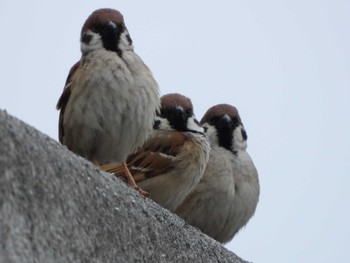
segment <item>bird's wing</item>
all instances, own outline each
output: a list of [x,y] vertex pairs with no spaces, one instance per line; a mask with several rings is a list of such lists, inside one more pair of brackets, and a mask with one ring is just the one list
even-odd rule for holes
[[[181,148],[186,142],[188,139],[185,135],[179,132],[167,130],[154,130],[153,134],[149,138],[143,146],[136,152],[128,156],[127,161],[127,165],[135,181],[138,182],[166,173],[176,166],[177,158]],[[117,176],[124,176],[124,171],[121,165],[110,164],[106,164],[101,167],[105,171],[113,173]]]
[[66,106],[70,97],[72,88],[71,81],[72,83],[72,77],[79,67],[80,63],[80,61],[78,61],[78,62],[74,64],[70,70],[66,80],[65,86],[62,94],[59,99],[57,104],[56,107],[57,110],[60,110],[59,121],[59,141],[62,143],[64,135],[63,122],[63,118]]

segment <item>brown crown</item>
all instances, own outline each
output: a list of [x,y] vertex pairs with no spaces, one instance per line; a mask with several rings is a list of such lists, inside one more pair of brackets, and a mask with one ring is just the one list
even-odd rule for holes
[[124,19],[122,14],[118,11],[113,9],[106,8],[104,9],[99,9],[93,12],[87,19],[84,24],[82,28],[82,32],[84,32],[89,29],[90,29],[99,24],[105,24],[111,21],[117,24],[124,24]]
[[234,107],[228,104],[218,104],[208,109],[207,111],[200,122],[202,124],[207,122],[214,117],[221,117],[226,114],[230,116],[232,118],[238,118],[238,119],[241,123],[241,120],[237,109]]
[[172,94],[167,94],[162,96],[161,99],[161,107],[162,109],[177,108],[175,107],[180,106],[185,110],[191,110],[189,111],[193,112],[193,106],[191,100],[185,96],[182,95],[177,93],[170,93]]

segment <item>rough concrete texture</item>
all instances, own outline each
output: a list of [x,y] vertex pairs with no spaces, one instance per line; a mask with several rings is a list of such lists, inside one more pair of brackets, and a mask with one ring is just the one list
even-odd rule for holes
[[0,262],[245,262],[217,242],[196,230],[177,217],[148,199],[142,197],[124,183],[110,174],[103,172],[87,161],[75,155],[55,141],[6,113],[0,109]]

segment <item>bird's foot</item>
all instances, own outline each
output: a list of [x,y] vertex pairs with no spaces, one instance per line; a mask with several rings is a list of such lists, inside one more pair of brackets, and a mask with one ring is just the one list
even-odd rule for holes
[[122,166],[124,170],[125,176],[129,185],[130,186],[138,192],[143,196],[147,197],[151,196],[149,195],[151,194],[143,190],[138,186],[137,185],[128,168],[125,162],[122,162]]

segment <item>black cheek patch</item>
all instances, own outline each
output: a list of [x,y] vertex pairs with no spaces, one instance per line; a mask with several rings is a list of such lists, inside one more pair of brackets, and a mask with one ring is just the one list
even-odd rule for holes
[[86,33],[84,33],[81,38],[81,41],[86,44],[89,44],[93,36]]
[[248,136],[247,135],[246,131],[243,129],[241,129],[241,133],[244,140],[245,141],[246,141]]
[[153,129],[159,129],[161,121],[160,123],[160,120],[157,120],[154,122]]
[[127,34],[126,37],[130,45],[132,45],[132,40],[129,34]]

